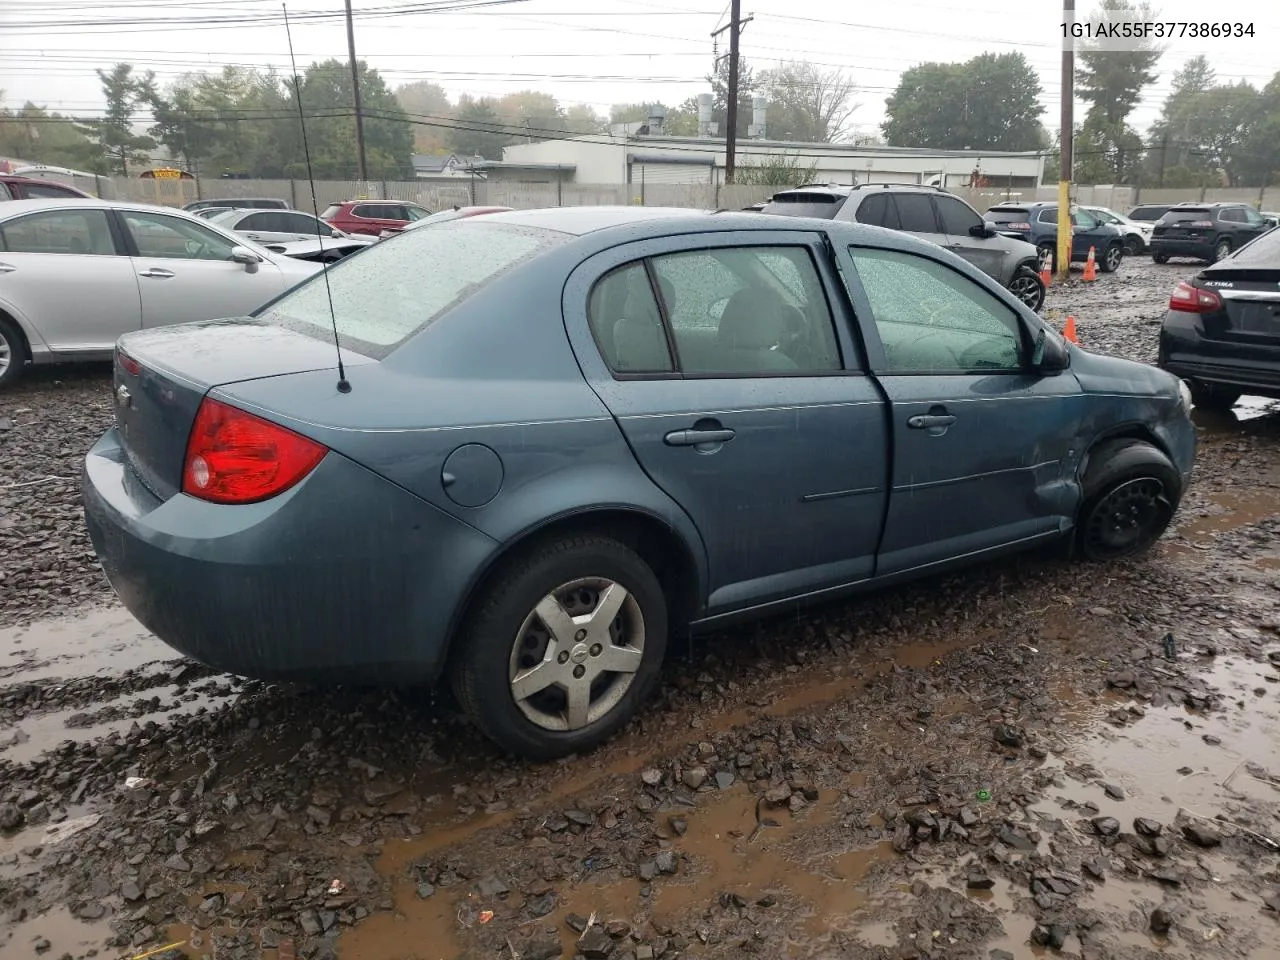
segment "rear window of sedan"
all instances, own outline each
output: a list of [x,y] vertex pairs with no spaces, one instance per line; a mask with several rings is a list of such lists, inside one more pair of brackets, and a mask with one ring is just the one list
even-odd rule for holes
[[988,209],[985,215],[985,219],[1006,223],[1026,222],[1029,218],[1028,211],[1024,208],[1016,208],[997,206]]
[[341,345],[378,360],[481,289],[485,285],[545,251],[571,239],[559,232],[510,224],[474,223],[474,217],[411,233],[364,249],[359,258],[343,259],[324,274],[317,274],[258,313],[259,318],[321,339],[332,338],[335,323]]

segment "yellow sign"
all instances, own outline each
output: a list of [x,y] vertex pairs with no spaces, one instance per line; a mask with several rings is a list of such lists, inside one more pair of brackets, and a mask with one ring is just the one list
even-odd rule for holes
[[152,176],[157,179],[182,179],[183,173],[181,170],[172,168],[159,168],[152,171]]

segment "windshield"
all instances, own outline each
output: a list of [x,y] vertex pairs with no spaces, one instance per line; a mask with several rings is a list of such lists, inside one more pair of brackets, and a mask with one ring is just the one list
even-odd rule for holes
[[467,218],[429,230],[414,231],[365,248],[358,258],[345,259],[328,270],[328,291],[324,276],[317,275],[257,314],[261,319],[319,338],[331,337],[335,323],[343,346],[379,359],[502,274],[570,238],[558,232],[506,224],[476,223],[477,218]]

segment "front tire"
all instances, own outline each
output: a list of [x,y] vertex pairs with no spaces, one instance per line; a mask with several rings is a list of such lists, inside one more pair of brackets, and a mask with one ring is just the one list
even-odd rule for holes
[[1146,552],[1168,528],[1181,496],[1181,479],[1175,467],[1165,454],[1149,443],[1134,438],[1102,442],[1090,455],[1083,482],[1083,505],[1078,515],[1076,538],[1077,551],[1084,559],[1095,562],[1116,560]]
[[1117,242],[1108,246],[1098,264],[1100,271],[1104,273],[1112,273],[1116,271],[1122,263],[1125,253],[1125,248],[1123,243]]
[[464,711],[488,737],[513,754],[542,761],[585,750],[606,740],[629,721],[637,706],[648,697],[657,682],[667,640],[667,604],[657,577],[641,557],[617,540],[597,535],[581,535],[551,542],[508,563],[484,589],[457,638],[451,670],[452,687]]
[[1021,301],[1038,314],[1042,306],[1045,298],[1045,287],[1036,271],[1028,266],[1021,266],[1015,272],[1008,285],[1008,289]]
[[25,342],[17,326],[5,316],[0,315],[0,387],[14,382],[23,374],[28,358]]

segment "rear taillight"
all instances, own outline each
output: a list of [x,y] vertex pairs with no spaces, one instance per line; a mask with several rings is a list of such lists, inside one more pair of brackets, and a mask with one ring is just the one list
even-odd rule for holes
[[1211,228],[1214,223],[1210,220],[1198,220],[1196,221],[1191,221],[1185,225],[1191,228]]
[[138,376],[141,371],[141,364],[122,350],[117,349],[116,354],[116,362],[118,366],[131,376]]
[[198,411],[188,442],[184,464],[182,487],[184,494],[215,503],[242,504],[264,500],[289,489],[314,469],[327,452],[326,447],[285,428],[218,401],[205,398]]
[[1196,287],[1185,281],[1180,281],[1175,287],[1169,301],[1169,309],[1176,311],[1200,314],[1217,312],[1223,308],[1223,302],[1221,298],[1216,292]]
[[1028,222],[1012,222],[1004,225],[1006,228],[1014,230],[1027,231],[1031,231],[1031,224]]

